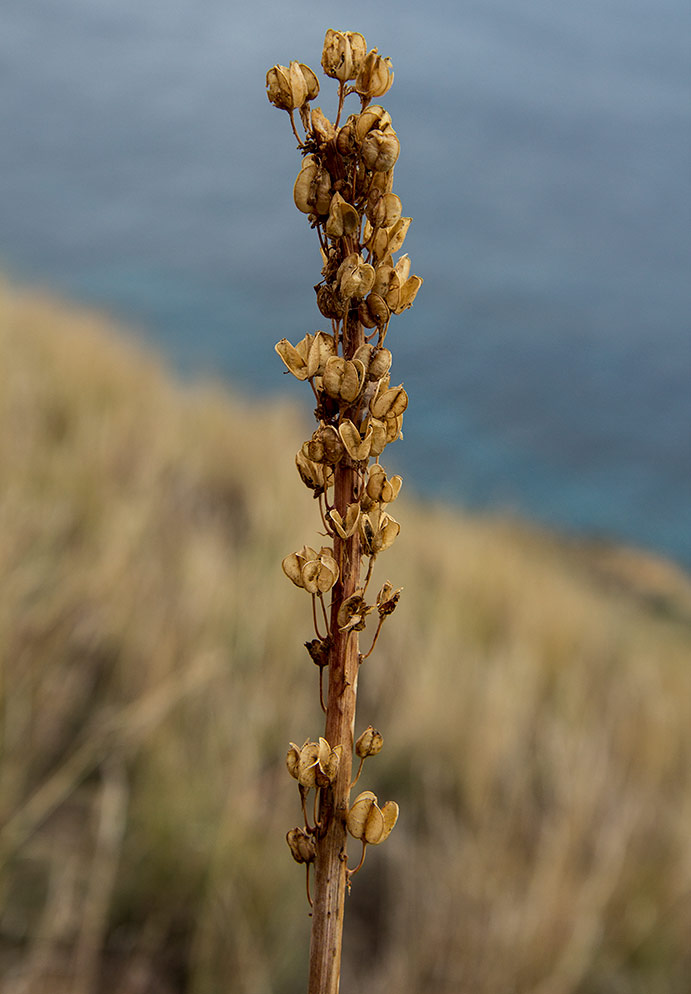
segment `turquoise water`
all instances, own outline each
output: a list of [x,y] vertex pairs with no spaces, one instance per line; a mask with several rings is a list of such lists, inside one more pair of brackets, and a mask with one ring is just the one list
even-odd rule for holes
[[[383,7],[354,0],[346,26],[336,3],[256,3],[250,11],[226,0],[2,0],[0,33],[0,266],[116,312],[164,349],[181,371],[219,374],[247,393],[291,390],[272,349],[282,335],[294,340],[321,324],[310,289],[320,276],[316,244],[290,197],[299,162],[285,118],[264,97],[265,68],[296,57],[317,67],[326,26],[360,30],[394,60],[396,82],[386,100],[403,144],[395,181],[406,211],[415,217],[405,246],[425,283],[414,309],[391,325],[395,378],[404,380],[411,396],[403,443],[391,449],[390,464],[418,491],[470,506],[518,512],[570,531],[632,541],[691,565],[691,313],[689,45],[691,10],[685,0],[501,0]],[[333,112],[333,96],[325,85],[322,107]]]

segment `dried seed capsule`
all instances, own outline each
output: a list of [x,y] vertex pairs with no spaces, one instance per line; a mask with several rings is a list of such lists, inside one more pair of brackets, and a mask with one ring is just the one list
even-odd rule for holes
[[380,56],[375,47],[367,55],[357,76],[355,83],[355,88],[358,93],[370,99],[382,96],[391,88],[394,77],[391,60]]
[[346,300],[353,298],[360,298],[366,296],[373,287],[375,276],[374,268],[365,262],[358,253],[351,253],[340,265],[337,274],[337,278],[342,298]]
[[355,749],[357,756],[362,759],[377,755],[381,750],[383,746],[383,736],[370,724],[367,729],[360,735],[356,742]]
[[317,77],[310,68],[293,60],[288,67],[276,65],[267,72],[266,79],[267,96],[270,102],[278,108],[290,112],[303,106],[305,102],[316,97],[319,91],[319,83]]
[[361,154],[364,162],[369,170],[387,172],[392,169],[400,153],[400,143],[394,130],[390,127],[387,131],[375,130],[370,131],[362,142]]
[[323,49],[321,64],[327,76],[337,79],[342,82],[356,77],[359,72],[367,54],[366,42],[363,36],[356,32],[339,32],[329,28],[326,33]]
[[353,837],[374,845],[380,844],[389,836],[398,819],[399,809],[397,803],[389,800],[380,810],[376,795],[371,791],[363,791],[355,800],[348,813],[346,824],[349,832]]
[[308,155],[303,161],[302,167],[296,179],[293,194],[295,204],[300,211],[307,214],[323,215],[328,213],[331,200],[331,178],[328,172],[313,155]]
[[358,230],[360,223],[360,218],[356,209],[345,201],[341,194],[336,192],[331,200],[328,217],[325,227],[325,232],[329,238],[340,238],[354,234]]
[[329,655],[332,644],[330,637],[321,640],[316,638],[304,643],[312,660],[318,667],[322,668],[328,665],[329,661]]
[[355,130],[355,135],[358,142],[362,143],[366,136],[373,130],[377,129],[383,132],[391,128],[392,123],[390,115],[384,108],[378,105],[370,105],[356,117],[354,122]]
[[333,288],[325,284],[318,284],[315,288],[317,299],[317,305],[322,315],[327,318],[334,320],[339,320],[345,314],[346,306],[339,296],[335,293]]
[[311,863],[315,858],[316,852],[314,839],[306,832],[302,829],[296,828],[287,832],[286,839],[294,859],[299,863]]
[[346,360],[339,356],[333,356],[327,361],[323,375],[323,387],[329,395],[348,404],[352,403],[360,393],[365,379],[365,367],[359,359]]

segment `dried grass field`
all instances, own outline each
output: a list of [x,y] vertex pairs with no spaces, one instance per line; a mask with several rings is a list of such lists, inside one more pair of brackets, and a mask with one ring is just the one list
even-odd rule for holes
[[[294,410],[279,404],[240,403],[215,384],[177,384],[157,359],[97,316],[2,285],[0,294],[0,992],[10,994],[294,994],[305,987],[309,925],[303,875],[286,849],[285,832],[297,823],[295,790],[284,763],[288,742],[322,730],[314,667],[302,646],[311,631],[301,595],[281,574],[281,557],[315,538],[315,515],[295,472],[294,455],[307,430]],[[404,587],[401,602],[361,680],[357,732],[371,722],[387,729],[384,751],[368,768],[368,787],[402,805],[396,832],[359,877],[346,911],[342,994],[688,994],[691,962],[691,581],[679,569],[636,552],[565,541],[513,521],[476,517],[416,502],[404,494],[396,506],[402,530],[379,578]]]

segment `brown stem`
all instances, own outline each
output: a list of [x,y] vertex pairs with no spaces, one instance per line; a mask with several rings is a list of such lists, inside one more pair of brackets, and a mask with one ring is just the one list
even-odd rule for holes
[[[347,539],[334,536],[334,555],[339,565],[339,579],[332,591],[330,632],[332,643],[329,659],[329,673],[325,737],[332,748],[341,743],[343,751],[337,777],[331,788],[323,791],[319,816],[322,830],[316,840],[315,881],[313,901],[308,994],[338,994],[344,912],[347,878],[347,843],[346,820],[350,792],[359,653],[357,633],[349,638],[350,633],[339,631],[338,615],[341,604],[359,588],[362,554],[360,536],[356,533]],[[334,499],[336,508],[344,518],[349,504],[354,503],[358,484],[357,469],[347,457],[335,466]],[[364,339],[362,326],[356,321],[344,321],[344,358],[351,358]]]

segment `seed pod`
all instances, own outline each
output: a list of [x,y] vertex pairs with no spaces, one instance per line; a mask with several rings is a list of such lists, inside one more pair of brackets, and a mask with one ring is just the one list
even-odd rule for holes
[[394,416],[401,415],[406,410],[408,403],[408,396],[402,385],[396,387],[385,389],[381,389],[383,381],[380,381],[380,388],[370,402],[370,411],[375,418],[382,419],[389,415]]
[[334,483],[333,470],[328,466],[317,463],[305,457],[301,450],[296,456],[296,465],[300,476],[304,484],[312,491],[315,498],[321,494],[326,492]]
[[370,291],[374,283],[375,275],[374,268],[365,262],[358,253],[351,253],[340,265],[337,274],[337,280],[343,300],[365,297]]
[[335,508],[329,512],[329,517],[341,539],[346,540],[357,530],[360,516],[360,504],[351,504],[347,507],[345,518],[342,518],[339,512]]
[[323,376],[323,387],[329,395],[348,404],[352,403],[360,393],[365,379],[365,367],[359,359],[346,360],[339,356],[332,356],[326,363]]
[[423,281],[419,276],[414,275],[409,277],[400,289],[397,304],[394,313],[399,314],[410,307],[415,299]]
[[392,169],[400,153],[400,143],[394,130],[390,128],[385,131],[375,129],[369,132],[362,142],[361,154],[364,162],[369,170],[387,172]]
[[341,194],[336,192],[331,200],[328,218],[325,227],[325,232],[329,238],[340,238],[354,234],[358,230],[360,223],[360,218],[356,209],[345,201]]
[[286,839],[294,859],[299,863],[310,863],[315,859],[316,851],[314,839],[302,829],[296,828],[287,832]]
[[383,618],[393,613],[399,601],[402,588],[399,588],[394,591],[391,583],[386,581],[377,595],[376,602],[378,612],[381,618]]
[[380,810],[376,795],[371,791],[363,791],[355,800],[348,813],[346,824],[349,832],[355,838],[374,845],[380,844],[389,836],[398,819],[399,809],[397,803],[389,800]]
[[283,559],[282,564],[283,571],[290,580],[298,587],[303,588],[302,569],[305,563],[316,558],[318,554],[317,551],[310,547],[304,546],[297,552],[291,554]]
[[389,503],[396,499],[400,490],[402,483],[402,478],[398,475],[393,477],[389,480],[384,469],[378,462],[369,467],[366,492],[370,499],[376,503]]
[[[402,246],[412,219],[400,217],[388,227],[381,227],[376,230],[368,243],[376,259],[380,260],[397,252]],[[400,282],[402,282],[399,272],[397,273]]]
[[382,96],[389,90],[393,83],[394,75],[390,58],[382,58],[374,47],[367,55],[357,76],[355,83],[355,89],[361,95],[370,99]]
[[292,61],[288,67],[276,65],[267,72],[266,79],[267,96],[270,102],[278,108],[290,112],[303,106],[305,102],[316,97],[319,91],[319,83],[317,77],[310,68],[305,65]]
[[329,655],[332,644],[331,638],[327,636],[326,638],[322,640],[316,638],[304,643],[311,658],[315,664],[320,668],[327,666],[329,662]]
[[374,229],[383,228],[389,228],[395,224],[401,216],[402,208],[401,200],[396,194],[390,193],[383,194],[378,190],[370,190],[366,210],[366,217]]
[[338,619],[339,630],[343,632],[352,630],[359,631],[363,630],[365,626],[367,616],[374,610],[373,606],[366,603],[362,595],[362,590],[357,591],[342,603],[338,613]]
[[360,70],[367,53],[366,42],[363,36],[356,32],[339,32],[329,28],[326,33],[321,60],[321,64],[327,76],[337,79],[341,82],[355,78]]
[[313,155],[308,155],[303,161],[302,167],[295,182],[293,194],[295,204],[300,211],[307,214],[323,215],[328,213],[331,200],[331,178],[328,172]]
[[358,142],[362,143],[367,135],[372,131],[376,129],[383,132],[391,129],[392,122],[389,112],[379,105],[371,105],[359,114],[354,120],[355,135]]
[[316,292],[317,305],[322,315],[328,319],[339,320],[345,315],[346,306],[331,286],[324,284],[319,284],[314,288]]
[[355,154],[357,150],[356,127],[356,117],[353,114],[339,130],[336,137],[336,146],[340,155],[347,158]]
[[355,749],[357,756],[362,759],[377,755],[381,750],[383,746],[383,736],[370,724],[367,729],[360,735],[356,742]]
[[363,461],[368,459],[370,455],[372,435],[372,431],[369,427],[363,439],[355,424],[347,418],[339,425],[339,434],[349,456],[355,462]]
[[309,594],[322,594],[328,592],[338,580],[339,570],[336,560],[328,555],[321,554],[318,558],[308,561],[303,565],[301,573],[303,587]]

